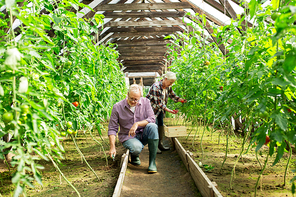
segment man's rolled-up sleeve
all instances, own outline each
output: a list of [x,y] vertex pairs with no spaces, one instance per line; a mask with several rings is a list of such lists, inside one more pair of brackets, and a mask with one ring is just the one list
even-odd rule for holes
[[148,121],[148,123],[155,123],[155,116],[149,100],[147,99],[145,103],[145,107],[147,115],[146,121]]
[[118,112],[116,106],[117,105],[114,105],[112,111],[108,127],[108,136],[111,135],[115,135],[116,137],[116,133],[117,135],[119,125],[118,124],[119,120],[118,122],[119,117]]

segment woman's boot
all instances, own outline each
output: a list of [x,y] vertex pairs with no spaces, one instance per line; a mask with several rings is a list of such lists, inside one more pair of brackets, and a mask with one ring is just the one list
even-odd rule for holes
[[168,151],[170,148],[163,145],[164,133],[164,126],[158,126],[159,139],[159,143],[158,148],[162,151]]

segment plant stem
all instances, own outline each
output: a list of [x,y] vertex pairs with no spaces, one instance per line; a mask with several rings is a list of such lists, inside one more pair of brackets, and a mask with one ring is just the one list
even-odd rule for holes
[[77,194],[79,197],[82,196],[80,194],[74,186],[72,185],[61,171],[50,155],[51,154],[47,154],[47,155],[50,159],[52,162],[54,166],[59,172],[65,180],[73,189]]
[[106,164],[108,167],[108,159],[103,146],[102,143],[101,143],[94,138],[92,134],[91,130],[89,130],[90,132],[90,134],[93,140],[99,144],[102,148],[106,159]]
[[86,160],[83,154],[80,150],[76,143],[75,139],[72,134],[71,137],[74,143],[77,150],[87,165],[97,178],[100,182],[100,179],[96,173],[89,164]]
[[262,177],[262,175],[266,167],[269,157],[269,153],[267,153],[267,156],[263,167],[259,176],[258,177],[255,187],[254,197],[256,197],[257,189],[259,182]]
[[244,150],[244,146],[248,138],[250,131],[250,127],[248,131],[246,134],[243,139],[242,146],[240,153],[237,159],[236,160],[231,173],[230,185],[230,189],[232,189],[232,184],[234,177],[235,173],[235,169],[238,162],[241,157]]
[[229,132],[227,129],[226,140],[226,147],[224,159],[219,173],[221,174],[224,164],[227,158],[228,148],[228,146],[229,142],[228,144],[229,138]]
[[14,41],[15,47],[16,45],[15,36],[13,28],[13,21],[12,8],[9,9],[10,15],[10,24],[11,32],[10,30],[12,38]]
[[285,143],[288,145],[289,149],[289,155],[285,170],[284,178],[284,182],[283,186],[287,185],[286,184],[286,180],[287,172],[289,164],[292,154],[292,149],[289,142]]
[[200,144],[202,152],[202,156],[201,160],[203,161],[204,151],[202,144],[203,139],[205,131],[206,131],[206,128],[207,122],[204,122],[203,132],[202,135]]
[[194,143],[197,133],[199,130],[199,128],[201,125],[198,126],[197,124],[197,129],[194,135],[192,142],[192,147],[194,147]]

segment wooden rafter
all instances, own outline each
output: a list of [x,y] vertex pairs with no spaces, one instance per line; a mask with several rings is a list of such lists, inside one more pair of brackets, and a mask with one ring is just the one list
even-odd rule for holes
[[168,12],[112,12],[104,13],[104,16],[107,18],[129,18],[146,17],[152,18],[157,17],[182,17],[186,14],[185,13],[184,11],[180,12],[172,12],[166,11]]
[[[228,54],[228,50],[225,48],[224,44],[217,43],[219,42],[217,41],[216,37],[212,36],[213,34],[213,30],[209,22],[206,19],[206,22],[205,29],[208,31],[211,36],[211,37],[217,45],[222,53],[225,55]],[[197,13],[201,14],[205,14],[201,9],[196,6],[192,4],[193,10]],[[201,24],[202,24],[202,21],[199,19],[196,20]],[[183,1],[188,1],[186,0],[180,0]],[[190,16],[189,16],[190,18],[192,17]]]
[[185,2],[174,2],[170,3],[138,3],[120,4],[108,4],[97,7],[92,10],[97,11],[114,11],[118,10],[122,11],[133,10],[152,10],[173,9],[189,9],[191,8],[190,4],[189,4]]
[[110,22],[104,26],[107,27],[115,27],[122,26],[120,27],[135,26],[133,27],[138,26],[165,26],[180,25],[184,25],[184,23],[179,21],[174,20],[170,20],[168,21],[142,21],[138,22],[132,21],[122,21]]
[[[233,19],[237,19],[237,15],[233,8],[229,2],[228,0],[219,0],[219,1],[223,6],[226,11]],[[243,25],[242,24],[242,28],[245,32],[246,31],[246,27]],[[242,33],[242,32],[239,28],[238,30]]]

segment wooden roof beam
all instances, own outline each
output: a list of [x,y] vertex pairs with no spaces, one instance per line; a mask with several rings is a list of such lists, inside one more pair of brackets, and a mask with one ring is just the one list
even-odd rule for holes
[[[217,45],[222,53],[225,55],[228,54],[228,50],[226,49],[224,44],[222,44],[218,43],[217,39],[215,39],[217,38],[212,36],[213,32],[213,30],[209,22],[206,19],[206,25],[205,27],[207,31],[208,31],[211,36],[211,37]],[[193,4],[191,3],[189,4],[192,4],[193,10],[197,13],[202,14],[206,14],[202,12],[204,11],[199,10],[201,9],[199,8]],[[201,23],[202,23],[202,21],[198,19],[198,22]],[[188,1],[186,0],[180,0],[183,1]],[[188,16],[191,17],[193,16]]]
[[[168,34],[179,30],[179,28],[175,27],[154,27],[138,28],[140,27],[132,28],[134,27],[124,28],[112,27],[109,29],[101,35],[100,34],[100,39],[104,38],[104,37],[110,33],[115,32],[111,37],[113,38],[124,37],[136,36],[140,36],[151,33],[155,35],[157,35],[156,32],[161,32],[158,34]],[[162,32],[164,33],[161,33]]]
[[144,56],[146,54],[143,54],[143,56],[128,56],[121,55],[118,59],[118,60],[131,61],[138,61],[151,60],[155,60],[162,61],[164,58],[164,56]]
[[[237,19],[237,15],[233,8],[232,7],[228,0],[219,0],[219,1],[221,4],[221,6],[222,4],[224,9],[225,7],[226,12],[235,20]],[[242,24],[242,28],[245,32],[246,31],[246,27],[243,25]],[[237,29],[241,32],[239,33],[244,33],[239,29]]]
[[134,10],[149,10],[153,9],[153,10],[172,9],[190,9],[191,7],[191,5],[189,3],[185,2],[173,2],[171,3],[137,3],[119,4],[110,4],[102,5],[93,9],[95,12],[100,11],[113,11],[117,10],[121,11]]
[[185,13],[184,11],[178,12],[177,10],[176,12],[174,11],[172,12],[169,11],[165,12],[109,12],[104,13],[104,16],[107,18],[141,18],[146,17],[150,18],[157,17],[182,17],[186,14]]
[[106,23],[105,27],[115,27],[122,26],[120,27],[133,26],[165,26],[180,25],[184,25],[184,23],[179,21],[174,20],[162,21],[158,20],[160,21],[139,21],[141,22],[133,21],[121,21],[113,22]]

